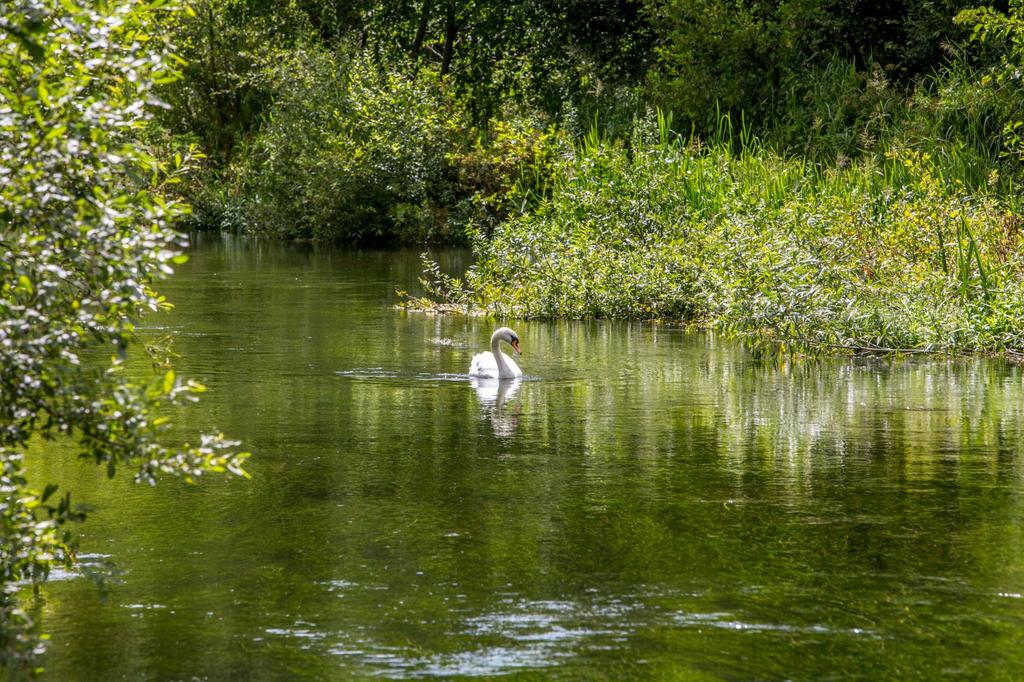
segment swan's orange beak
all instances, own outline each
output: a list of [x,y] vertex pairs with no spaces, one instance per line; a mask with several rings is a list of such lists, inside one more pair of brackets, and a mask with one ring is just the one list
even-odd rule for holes
[[521,354],[521,351],[519,345],[519,341],[517,340],[511,340],[510,344],[517,354]]

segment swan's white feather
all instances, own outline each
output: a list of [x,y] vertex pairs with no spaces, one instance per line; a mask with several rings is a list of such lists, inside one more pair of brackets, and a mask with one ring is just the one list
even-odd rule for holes
[[510,373],[508,376],[499,376],[499,369],[495,358],[493,352],[482,352],[475,355],[472,359],[469,374],[471,376],[486,378],[513,378],[522,376],[522,372],[513,359],[506,354],[502,352],[503,358]]

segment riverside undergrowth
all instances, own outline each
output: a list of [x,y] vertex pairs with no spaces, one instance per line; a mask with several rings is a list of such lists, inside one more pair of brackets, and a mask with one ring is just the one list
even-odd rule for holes
[[1024,351],[1024,309],[1021,305],[1022,223],[997,197],[944,175],[928,154],[898,148],[842,168],[825,167],[772,152],[746,130],[734,131],[727,117],[709,143],[672,134],[669,121],[661,116],[638,124],[630,140],[615,142],[590,134],[559,160],[542,201],[532,210],[502,223],[489,236],[473,234],[476,262],[463,281],[445,280],[433,294],[505,316],[540,318],[667,319],[724,331],[764,351],[890,350],[964,352]]

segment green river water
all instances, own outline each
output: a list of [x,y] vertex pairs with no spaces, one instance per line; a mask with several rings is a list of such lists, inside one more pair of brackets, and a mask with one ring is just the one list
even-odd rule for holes
[[[1024,677],[1024,389],[1021,368],[995,361],[840,359],[786,366],[758,363],[735,344],[665,324],[508,321],[522,340],[523,381],[474,383],[466,375],[472,354],[486,349],[495,320],[409,313],[396,309],[395,288],[415,290],[420,268],[416,252],[349,252],[213,239],[194,248],[191,261],[161,288],[178,308],[146,320],[147,335],[173,334],[179,374],[201,380],[210,388],[199,406],[176,415],[183,435],[214,427],[245,442],[252,480],[163,481],[155,488],[134,485],[129,470],[108,481],[103,470],[56,453],[32,460],[33,476],[56,480],[96,509],[80,529],[83,572],[118,570],[105,592],[81,574],[58,574],[41,591],[38,613],[51,637],[44,680],[220,680],[453,678],[750,680],[897,679],[1019,679]],[[455,272],[469,264],[466,253],[439,254],[445,268]]]

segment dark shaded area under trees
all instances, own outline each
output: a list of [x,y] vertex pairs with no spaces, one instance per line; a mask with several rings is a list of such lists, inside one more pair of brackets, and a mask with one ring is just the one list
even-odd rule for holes
[[[725,115],[777,149],[826,164],[878,151],[882,138],[920,123],[902,110],[914,95],[934,87],[936,75],[954,64],[961,72],[999,63],[1000,50],[968,42],[970,27],[953,22],[958,12],[973,5],[967,0],[883,3],[792,0],[764,3],[693,0],[522,0],[515,2],[464,0],[390,0],[354,2],[264,0],[260,2],[193,2],[191,15],[177,14],[169,28],[185,61],[182,78],[164,89],[171,108],[162,120],[169,134],[198,141],[208,157],[205,175],[196,176],[190,197],[197,208],[193,226],[281,236],[364,242],[463,240],[468,226],[499,220],[542,193],[549,150],[537,150],[538,140],[554,130],[567,141],[577,140],[593,126],[614,138],[628,136],[636,120],[655,106],[674,114],[674,129],[704,138],[715,133]],[[969,139],[998,155],[1003,122],[995,111],[983,113],[985,140]],[[368,159],[396,156],[396,164],[346,164],[333,158],[333,146]],[[317,210],[271,205],[289,196],[332,203]],[[349,175],[322,198],[305,192],[334,173]],[[289,158],[282,160],[277,136],[309,129],[287,143]],[[937,116],[960,115],[936,99]],[[406,130],[388,129],[394,116],[406,119]],[[956,137],[956,121],[941,122]],[[348,210],[356,217],[332,225]]]

